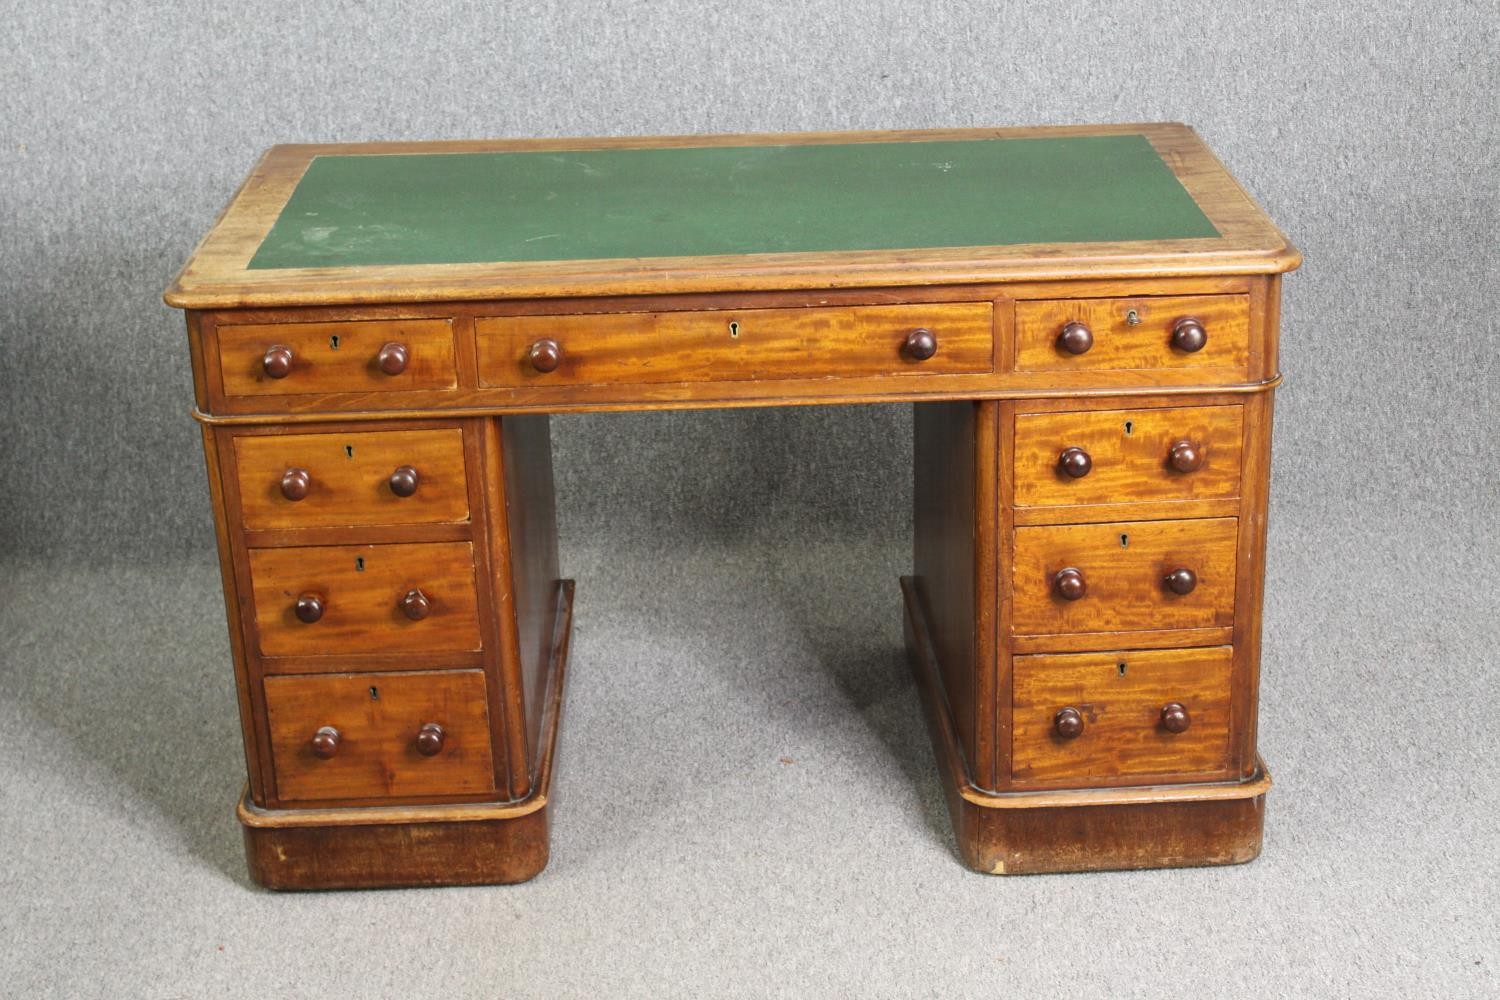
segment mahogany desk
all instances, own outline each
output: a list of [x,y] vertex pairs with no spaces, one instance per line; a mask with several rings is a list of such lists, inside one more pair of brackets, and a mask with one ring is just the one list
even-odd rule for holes
[[1009,873],[1244,862],[1259,853],[1267,775],[1256,749],[1262,577],[1281,278],[1300,256],[1187,126],[1155,124],[1088,128],[277,147],[266,153],[165,296],[185,314],[216,523],[249,783],[238,808],[253,877],[269,887],[308,888],[524,881],[546,865],[553,756],[562,707],[574,588],[558,569],[548,413],[578,411],[906,401],[915,405],[914,572],[901,582],[908,644],[964,862],[980,871]]

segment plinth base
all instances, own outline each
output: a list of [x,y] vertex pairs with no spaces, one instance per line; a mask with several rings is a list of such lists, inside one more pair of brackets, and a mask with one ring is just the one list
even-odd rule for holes
[[927,624],[911,578],[903,576],[906,642],[946,795],[961,859],[973,870],[993,874],[1023,874],[1236,864],[1254,860],[1261,848],[1265,793],[1271,781],[1262,762],[1253,777],[1243,782],[1119,788],[999,793],[982,791],[971,782],[951,718]]
[[534,878],[545,866],[549,858],[550,784],[563,698],[574,591],[573,580],[561,581],[555,645],[549,660],[548,694],[541,728],[538,764],[532,794],[520,802],[302,810],[260,809],[244,794],[236,811],[242,825],[251,877],[264,887],[281,890],[305,890],[517,883]]

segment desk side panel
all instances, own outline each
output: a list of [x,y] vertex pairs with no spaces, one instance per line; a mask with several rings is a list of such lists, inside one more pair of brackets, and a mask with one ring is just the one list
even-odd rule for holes
[[534,775],[539,757],[540,733],[558,605],[559,563],[549,417],[544,414],[500,417],[500,435],[504,456],[505,497],[518,651],[524,705],[529,774]]
[[966,762],[976,784],[987,788],[993,779],[991,742],[994,728],[994,537],[995,405],[987,402],[917,404],[914,408],[914,583],[930,623],[947,703]]

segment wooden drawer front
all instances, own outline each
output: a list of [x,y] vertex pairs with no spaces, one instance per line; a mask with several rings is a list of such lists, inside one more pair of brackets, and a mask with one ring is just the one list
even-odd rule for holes
[[[350,322],[220,325],[217,330],[223,390],[227,396],[250,396],[447,389],[456,387],[453,323],[445,318]],[[380,365],[381,352],[389,344],[405,348],[406,360],[399,374],[388,374]],[[289,370],[279,379],[268,374],[267,353],[278,346],[290,350]]]
[[[435,430],[300,434],[242,435],[233,440],[243,523],[249,530],[335,526],[466,522],[469,514],[462,431],[456,427]],[[396,490],[406,491],[414,481],[415,489],[403,497]]]
[[[1012,773],[1016,780],[1077,783],[1132,777],[1201,774],[1207,779],[1224,775],[1231,766],[1229,737],[1232,649],[1225,646],[1200,649],[1019,656],[1013,659]],[[1071,707],[1077,714],[1082,730],[1068,739],[1059,733],[1058,714]],[[1187,728],[1173,733],[1163,720],[1164,709],[1173,704],[1182,706]],[[1184,716],[1176,715],[1173,721],[1180,726]]]
[[[1013,633],[1019,635],[1032,635],[1231,626],[1234,615],[1237,518],[1201,519],[1026,527],[1015,528],[1013,591]],[[1057,574],[1072,568],[1082,575],[1086,590],[1082,596],[1070,601],[1061,595]],[[1187,594],[1173,593],[1164,582],[1167,575],[1185,567],[1196,575],[1196,586]]]
[[[1016,369],[1020,371],[1092,371],[1111,370],[1209,368],[1248,371],[1249,297],[1242,295],[1195,296],[1031,301],[1016,302]],[[1173,327],[1183,318],[1196,318],[1206,333],[1206,340],[1200,350],[1189,352],[1173,347]],[[1066,324],[1080,322],[1091,332],[1093,343],[1083,354],[1072,354],[1059,346],[1058,339]]]
[[[1016,507],[1237,498],[1239,494],[1243,417],[1241,405],[1021,414],[1015,418],[1014,478]],[[1062,458],[1072,448],[1088,456],[1087,472],[1076,477],[1065,470]],[[1173,461],[1175,447],[1178,463],[1191,471],[1181,471]]]
[[[274,548],[252,550],[249,555],[260,651],[267,656],[449,651],[471,651],[481,648],[472,547],[468,542]],[[413,621],[400,604],[413,590],[419,590],[429,604],[425,617]],[[297,615],[299,599],[311,595],[321,604],[321,614],[310,623]]]
[[[495,785],[484,673],[478,670],[267,677],[264,686],[277,793],[282,801],[455,795],[494,791]],[[337,735],[323,734],[316,748],[314,738],[325,726]],[[429,728],[422,742],[423,727],[439,727],[440,735]]]
[[[492,386],[528,386],[790,379],[992,372],[993,368],[993,305],[986,302],[869,306],[765,309],[734,311],[496,317],[476,321],[480,382]],[[936,353],[924,360],[913,359],[902,345],[917,329],[928,329],[936,339]],[[555,370],[540,372],[530,359],[534,344],[552,340],[561,351]]]

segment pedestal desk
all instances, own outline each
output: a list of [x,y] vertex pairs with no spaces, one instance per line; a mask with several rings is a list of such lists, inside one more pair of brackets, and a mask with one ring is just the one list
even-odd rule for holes
[[265,154],[165,296],[185,312],[218,539],[248,782],[238,807],[254,879],[277,889],[524,881],[544,867],[575,590],[559,571],[548,420],[556,412],[902,401],[913,404],[915,527],[912,574],[900,581],[907,642],[963,861],[980,872],[1017,873],[1243,862],[1259,852],[1268,775],[1256,749],[1262,578],[1281,278],[1300,256],[1187,126],[1156,125],[680,138],[277,146]]

